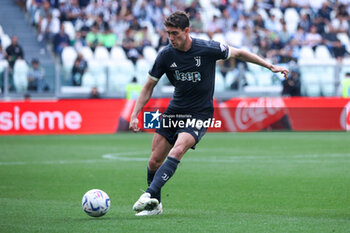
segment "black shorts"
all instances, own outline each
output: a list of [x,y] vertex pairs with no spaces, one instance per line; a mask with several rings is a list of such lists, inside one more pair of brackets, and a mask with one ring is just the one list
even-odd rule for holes
[[195,149],[196,144],[199,142],[206,132],[207,128],[202,125],[203,124],[198,124],[198,120],[204,122],[211,118],[212,118],[212,114],[207,114],[203,115],[188,113],[181,113],[172,111],[168,109],[162,114],[161,125],[155,132],[161,135],[166,138],[168,142],[172,145],[174,145],[177,139],[179,133],[186,132],[192,135],[197,142],[190,148]]

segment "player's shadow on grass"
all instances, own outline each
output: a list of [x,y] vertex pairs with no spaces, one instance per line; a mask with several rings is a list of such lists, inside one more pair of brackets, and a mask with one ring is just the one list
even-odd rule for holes
[[133,214],[126,216],[117,216],[99,217],[84,217],[72,219],[73,221],[77,222],[81,222],[100,221],[110,221],[123,220],[127,221],[140,220],[153,219],[160,218],[158,219],[170,218],[168,217],[172,218],[174,216],[161,215],[149,216],[145,216],[139,217],[141,216],[136,216]]
[[75,221],[87,222],[92,221],[113,221],[117,218],[115,217],[111,216],[113,217],[83,217],[72,219]]

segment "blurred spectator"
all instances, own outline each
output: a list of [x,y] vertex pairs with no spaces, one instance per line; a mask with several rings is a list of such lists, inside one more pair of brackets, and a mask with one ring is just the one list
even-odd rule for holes
[[331,22],[332,25],[334,29],[337,33],[347,33],[348,29],[349,31],[348,16],[343,15],[338,13],[336,17]]
[[49,14],[52,14],[52,11],[51,6],[49,2],[44,0],[43,3],[42,7],[40,8],[39,9],[39,19],[37,27],[38,25],[38,32],[41,32],[42,31],[41,26],[42,28],[42,22],[43,20],[48,18]]
[[13,37],[12,35],[11,43],[6,49],[6,58],[8,61],[10,68],[12,69],[14,65],[16,60],[19,58],[20,58],[24,59],[24,55],[22,47],[18,44],[18,38],[15,34]]
[[[5,70],[3,68],[5,67],[0,67],[0,90],[1,94],[4,90],[3,91],[4,85],[4,75],[5,71],[4,73]],[[6,56],[5,53],[6,52],[2,49],[1,40],[0,42],[0,61],[4,60]]]
[[317,27],[313,25],[312,27],[311,25],[310,31],[306,34],[305,39],[305,44],[313,48],[314,49],[322,42],[322,38],[320,34],[317,31]]
[[87,14],[84,12],[82,12],[80,16],[76,21],[75,23],[75,27],[76,31],[80,31],[83,38],[85,38],[88,33],[90,30],[92,26],[94,21],[90,18],[88,18]]
[[206,31],[208,33],[209,37],[211,37],[216,33],[220,33],[222,30],[221,25],[219,21],[217,16],[215,14],[212,18],[212,20],[207,24]]
[[97,24],[94,24],[92,27],[92,31],[89,32],[86,36],[85,40],[87,44],[92,50],[92,51],[96,50],[94,49],[101,44],[101,33],[99,31]]
[[282,49],[284,48],[284,44],[281,42],[280,37],[275,35],[272,40],[271,47],[271,49],[268,54],[268,57],[272,57],[274,61],[272,62],[276,63],[280,63],[280,54]]
[[[247,65],[246,62],[241,61],[237,59],[234,60],[235,64],[235,69],[231,72],[233,72],[234,79],[232,83],[230,85],[230,89],[233,90],[239,90],[241,87],[246,86],[247,86],[247,81],[246,76],[245,74],[247,69]],[[240,73],[240,71],[243,71],[243,73]]]
[[89,18],[92,18],[94,21],[101,13],[103,14],[105,10],[103,5],[103,1],[95,0],[90,0],[90,2],[86,8],[85,7],[85,11]]
[[240,48],[242,45],[244,39],[244,35],[242,31],[238,29],[237,24],[235,23],[229,28],[232,30],[230,30],[226,33],[225,38],[229,45]]
[[147,12],[147,8],[146,10],[147,5],[147,1],[146,0],[142,0],[141,4],[137,4],[135,5],[137,6],[133,7],[132,12],[135,17],[140,21],[146,21],[148,17]]
[[41,31],[40,31],[38,36],[38,40],[41,45],[41,51],[40,51],[42,54],[46,52],[45,48],[46,43],[52,44],[54,37],[59,31],[60,29],[60,24],[59,20],[55,17],[53,17],[51,13],[47,16],[47,18],[42,19],[41,27]]
[[225,9],[223,9],[221,18],[219,19],[220,27],[222,32],[225,33],[229,31],[230,31],[230,30],[232,26],[235,22],[232,18],[231,19],[228,11],[225,7]]
[[251,27],[243,27],[243,35],[242,46],[251,49],[253,48],[255,43],[256,43],[257,37],[255,33],[253,31]]
[[323,36],[323,44],[324,44],[328,47],[331,52],[333,45],[333,43],[337,40],[338,40],[336,31],[334,29],[332,25],[332,24],[329,23],[326,28],[327,33]]
[[131,81],[126,87],[126,99],[131,100],[136,100],[138,97],[141,91],[142,87],[143,86],[139,84],[136,77],[133,77]]
[[227,8],[229,14],[233,21],[237,23],[238,22],[241,15],[243,14],[242,5],[237,2],[239,1],[232,1],[230,5]]
[[66,16],[68,21],[71,21],[74,26],[77,20],[81,15],[82,12],[78,2],[78,0],[70,0],[70,3],[68,9],[67,14]]
[[139,23],[137,18],[133,17],[132,16],[132,20],[130,22],[129,29],[131,29],[137,31],[141,29],[141,27]]
[[79,0],[78,3],[79,1],[79,6],[82,8],[88,7],[86,6],[89,4],[90,0]]
[[253,24],[254,22],[254,28],[258,31],[264,30],[265,28],[265,23],[261,15],[262,14],[258,14],[254,19]]
[[163,29],[163,8],[164,8],[162,0],[156,0],[149,2],[149,4],[147,6],[147,12],[149,17],[152,24],[156,30],[157,31],[161,29]]
[[25,93],[24,96],[24,101],[30,101],[31,97],[29,93]]
[[333,42],[332,47],[332,52],[334,56],[337,60],[339,62],[341,62],[347,53],[347,52],[344,45],[342,44],[340,40],[335,40],[337,41]]
[[59,0],[59,4],[60,18],[60,22],[63,23],[63,22],[68,20],[69,8],[68,0]]
[[288,78],[282,81],[283,88],[282,93],[283,96],[299,96],[301,95],[300,91],[301,87],[301,85],[299,77],[299,73],[297,70],[293,69],[292,69],[290,74],[289,74]]
[[188,13],[190,20],[194,19],[196,15],[196,14],[200,8],[200,4],[198,0],[193,0],[189,6],[185,8],[185,12]]
[[101,42],[107,49],[109,52],[112,48],[112,47],[116,45],[117,41],[117,36],[112,32],[108,23],[106,22],[104,25],[104,30],[103,34],[100,35]]
[[332,9],[329,5],[328,1],[324,1],[322,4],[322,6],[319,10],[318,9],[317,16],[321,18],[321,22],[322,21],[326,24],[330,22],[331,20],[331,15]]
[[268,18],[265,22],[264,24],[266,29],[272,32],[277,32],[281,31],[282,27],[281,23],[280,23],[279,19],[277,19],[273,13],[271,13]]
[[219,60],[217,63],[218,67],[220,71],[223,76],[224,79],[226,79],[226,76],[228,72],[232,72],[235,68],[235,59],[230,58],[230,59],[223,60]]
[[75,51],[80,51],[83,47],[87,45],[85,40],[82,36],[82,33],[80,31],[76,31],[74,41],[72,41],[72,43],[74,47],[77,50]]
[[169,44],[168,36],[166,32],[163,30],[158,33],[160,33],[160,37],[158,43],[157,48],[156,48],[158,52],[162,47],[163,47]]
[[6,54],[2,47],[1,42],[0,40],[0,60],[4,60],[6,58]]
[[134,31],[130,29],[128,29],[125,34],[124,41],[123,39],[122,47],[124,50],[126,54],[128,59],[129,59],[135,64],[140,55],[138,49],[137,51],[136,46],[134,38]]
[[306,35],[306,34],[303,28],[301,27],[297,27],[297,32],[291,36],[291,40],[295,42],[295,44],[300,45],[298,46],[302,46],[305,45]]
[[329,9],[328,2],[326,1],[324,2],[323,3],[321,9],[319,9],[314,20],[313,25],[316,26],[317,30],[318,33],[322,35],[325,33],[325,26],[329,23],[331,22],[331,13],[332,9],[330,7]]
[[97,87],[93,87],[91,90],[90,94],[90,98],[95,99],[101,98],[100,97],[100,95]]
[[59,5],[60,0],[46,0],[50,2],[50,6],[53,8],[57,8],[56,9],[60,6]]
[[287,45],[289,46],[286,46],[282,49],[281,50],[279,56],[279,63],[283,63],[287,64],[292,61],[296,61],[296,57],[294,55],[294,49],[292,45]]
[[253,21],[248,14],[242,14],[239,19],[237,23],[237,27],[241,30],[245,30],[243,29],[248,28],[251,30],[255,29],[254,28],[254,24]]
[[203,32],[204,24],[201,18],[201,15],[199,11],[198,11],[193,19],[191,19],[190,24],[191,25],[191,29],[194,33],[198,34]]
[[110,25],[112,29],[112,31],[116,34],[118,38],[123,38],[125,32],[129,27],[128,21],[127,23],[122,16],[118,15],[116,15],[114,19],[111,23]]
[[94,24],[97,25],[98,31],[101,32],[102,32],[104,28],[104,23],[107,21],[104,21],[104,16],[105,15],[101,14],[96,18],[95,19]]
[[72,70],[72,82],[74,86],[81,86],[83,76],[87,70],[88,66],[87,62],[86,61],[81,53],[78,53],[76,60],[74,62]]
[[42,20],[41,29],[41,30],[39,33],[38,40],[40,41],[44,40],[48,42],[52,42],[53,40],[54,35],[58,33],[60,29],[60,21],[50,13],[49,13],[47,17]]
[[37,11],[41,8],[43,4],[43,0],[28,0],[31,1],[30,8],[29,7],[30,23],[34,26],[36,24],[35,19],[35,15]]
[[38,59],[34,58],[31,63],[31,67],[28,72],[28,90],[31,91],[35,91],[39,92],[48,91],[48,85],[46,84],[45,77],[45,73],[44,69],[40,66],[40,63]]
[[299,27],[303,28],[303,30],[308,32],[309,30],[310,32],[311,24],[311,20],[309,15],[305,12],[303,12],[302,14],[301,12],[301,17],[299,22],[298,25]]
[[258,50],[257,54],[260,56],[264,57],[268,57],[268,52],[269,52],[271,48],[269,43],[268,41],[264,39],[260,39],[259,42],[258,46]]
[[285,21],[282,21],[281,26],[282,24],[282,28],[281,31],[278,32],[278,35],[280,39],[283,44],[287,44],[289,41],[291,37],[291,33],[287,30],[287,26]]
[[341,83],[342,85],[342,97],[346,98],[350,97],[350,73],[348,72],[345,74],[345,78],[343,79]]
[[120,3],[119,9],[119,13],[122,17],[126,17],[131,16],[131,4],[133,3],[129,3],[127,0],[121,0]]
[[58,55],[60,56],[64,48],[65,47],[70,45],[70,41],[69,37],[65,32],[64,24],[61,24],[59,33],[57,33],[54,37],[53,43],[54,47],[54,52]]
[[135,42],[139,52],[142,53],[144,47],[148,46],[152,46],[152,42],[148,32],[148,27],[142,27],[142,29],[136,32],[135,37],[134,35]]

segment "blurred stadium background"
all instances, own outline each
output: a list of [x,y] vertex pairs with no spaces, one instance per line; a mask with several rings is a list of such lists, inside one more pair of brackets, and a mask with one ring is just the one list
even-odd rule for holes
[[[346,74],[350,72],[349,1],[345,0],[188,0],[135,0],[131,1],[119,0],[2,0],[0,12],[0,34],[1,38],[0,63],[1,87],[0,99],[20,99],[26,97],[47,99],[78,98],[89,98],[92,89],[96,87],[100,97],[126,98],[126,86],[136,77],[138,83],[142,85],[147,77],[147,73],[158,51],[168,43],[162,24],[164,17],[174,10],[184,10],[189,13],[193,29],[192,36],[207,39],[211,39],[249,50],[267,58],[272,62],[289,67],[291,71],[290,80],[283,82],[280,75],[273,75],[267,70],[253,65],[231,60],[219,63],[216,74],[216,98],[226,98],[248,96],[343,96],[343,86],[349,85],[346,81]],[[165,78],[155,91],[155,97],[171,96],[172,89]],[[44,72],[31,72],[32,76],[43,77],[44,82],[28,79],[33,60],[37,59]],[[23,50],[23,54],[9,48],[13,36],[18,37],[18,44]]]
[[[350,126],[350,52],[349,25],[350,0],[212,0],[135,0],[131,1],[119,0],[2,0],[0,11],[0,33],[1,39],[0,62],[0,130],[0,134],[41,133],[111,133],[127,129],[127,123],[133,106],[158,51],[169,43],[162,23],[165,17],[175,10],[183,10],[189,13],[192,27],[191,36],[214,40],[251,51],[275,63],[289,68],[290,72],[288,79],[256,65],[232,59],[218,62],[216,73],[215,107],[220,109],[218,118],[224,121],[224,131],[258,131],[269,128],[272,124],[287,118],[283,128],[297,130],[348,130]],[[155,90],[149,107],[166,107],[174,89],[166,78],[162,78]],[[258,111],[227,113],[224,109],[262,107],[264,114]],[[299,108],[300,112],[283,109],[292,107]],[[316,109],[312,113],[303,110],[310,108]],[[99,99],[97,104],[91,99]]]

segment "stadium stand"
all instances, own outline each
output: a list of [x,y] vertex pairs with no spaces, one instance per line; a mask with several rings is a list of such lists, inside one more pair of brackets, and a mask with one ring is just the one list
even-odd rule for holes
[[[40,44],[37,40],[37,34],[35,29],[31,27],[29,22],[27,21],[26,16],[17,5],[14,5],[15,1],[6,0],[1,2],[0,13],[0,21],[1,27],[0,34],[1,44],[4,50],[11,44],[11,37],[15,34],[18,38],[18,43],[22,46],[24,53],[24,60],[20,66],[20,67],[24,67],[24,63],[28,63],[34,58],[38,58],[45,70],[45,72],[48,78],[47,81],[51,91],[47,93],[37,95],[37,96],[49,98],[54,96],[55,84],[55,63],[51,55],[40,48],[42,48]],[[13,98],[17,96],[23,97],[23,93],[27,91],[24,78],[26,79],[25,74],[16,69],[13,73],[7,72],[10,76],[7,79],[10,83],[2,83],[1,88],[3,93],[7,93],[14,92]],[[13,89],[11,82],[12,83],[18,86],[18,90]],[[10,90],[4,90],[5,85]],[[20,81],[17,79],[21,76]],[[5,76],[2,81],[3,82],[5,80]],[[3,72],[2,76],[4,76],[4,72]],[[17,75],[13,77],[11,75]],[[32,95],[36,96],[35,93]]]
[[[48,82],[57,97],[69,97],[69,90],[73,93],[85,93],[88,88],[97,86],[102,96],[123,96],[125,86],[135,75],[140,84],[144,83],[147,73],[160,48],[168,42],[162,40],[163,29],[162,24],[163,17],[175,10],[191,10],[191,18],[198,14],[203,25],[190,34],[194,37],[216,40],[223,43],[230,43],[228,35],[232,29],[226,26],[229,21],[237,24],[237,31],[244,38],[238,45],[267,58],[273,62],[288,66],[297,64],[303,95],[318,96],[337,96],[337,88],[349,65],[345,62],[349,54],[350,45],[348,24],[350,5],[347,1],[328,1],[324,0],[312,1],[309,6],[301,1],[270,1],[266,0],[216,1],[197,0],[189,1],[174,1],[144,0],[130,1],[90,0],[84,1],[70,0],[48,1],[26,0],[26,12],[21,11],[11,0],[4,0],[0,9],[1,26],[0,31],[1,44],[5,49],[11,42],[10,35],[17,34],[25,52],[25,60],[30,60],[34,57],[39,58],[49,77]],[[223,93],[229,91],[229,96],[246,95],[279,95],[282,87],[280,77],[276,77],[267,71],[249,64],[243,69],[239,69],[233,61],[225,74],[218,71],[216,92]],[[51,40],[44,39],[46,53],[42,48],[38,39],[49,16],[59,20],[69,38],[69,43],[64,45],[61,54],[56,54]],[[88,72],[84,75],[81,88],[71,88],[70,75],[77,53],[81,53],[88,63]],[[334,53],[335,40],[339,40],[345,54],[340,56]],[[88,33],[92,31],[92,26],[98,30],[89,38],[90,44],[85,40]],[[334,30],[335,38],[325,38],[332,26]],[[237,78],[242,78],[240,85],[236,86]],[[113,34],[108,37],[109,29]],[[61,96],[63,90],[65,95]]]

